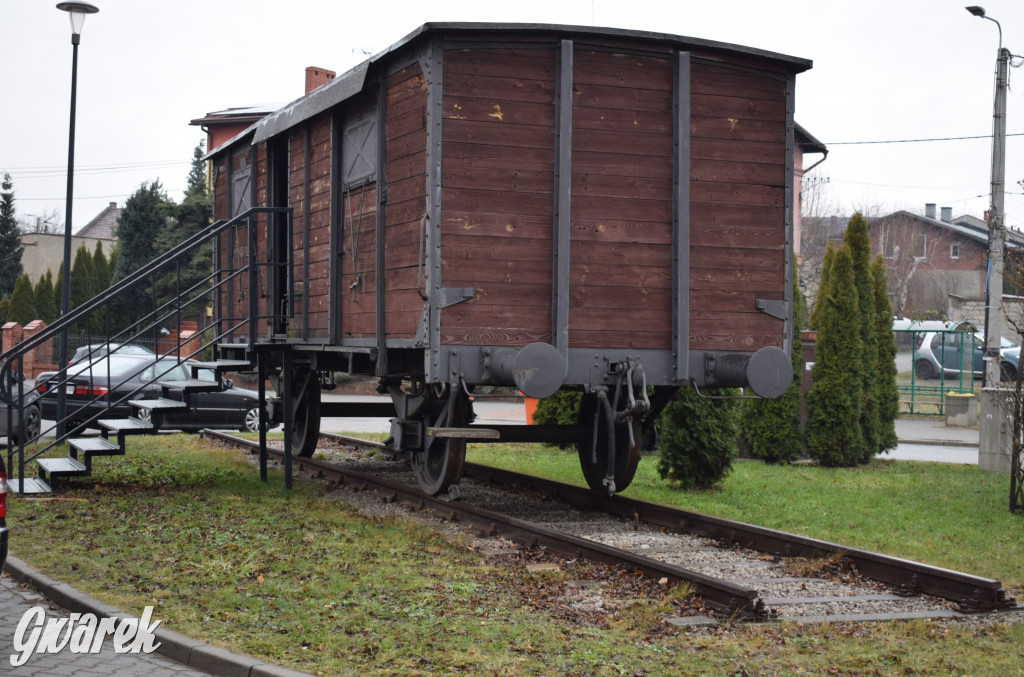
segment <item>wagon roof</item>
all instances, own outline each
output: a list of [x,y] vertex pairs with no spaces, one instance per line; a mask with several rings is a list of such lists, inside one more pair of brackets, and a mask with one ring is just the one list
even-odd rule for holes
[[475,33],[491,32],[525,33],[529,32],[565,35],[629,38],[745,55],[775,63],[794,73],[808,70],[813,65],[810,60],[730,43],[663,33],[625,29],[549,24],[513,23],[442,22],[438,23],[425,23],[397,42],[326,84],[272,113],[219,147],[208,152],[206,157],[210,157],[255,132],[252,143],[264,141],[346,100],[362,91],[371,64],[386,59],[388,55],[426,35],[439,31]]

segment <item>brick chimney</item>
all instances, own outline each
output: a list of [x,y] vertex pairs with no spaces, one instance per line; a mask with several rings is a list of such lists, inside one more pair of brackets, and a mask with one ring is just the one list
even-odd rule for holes
[[305,93],[307,94],[313,90],[325,84],[334,79],[336,72],[317,67],[307,67],[305,70]]

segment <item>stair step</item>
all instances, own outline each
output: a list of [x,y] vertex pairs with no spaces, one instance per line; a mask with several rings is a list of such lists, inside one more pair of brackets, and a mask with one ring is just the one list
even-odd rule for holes
[[144,434],[154,432],[155,427],[151,424],[136,418],[124,418],[122,419],[102,419],[97,422],[100,427],[119,435],[132,434]]
[[220,383],[213,381],[198,379],[187,379],[183,380],[159,381],[158,384],[163,388],[170,390],[180,390],[186,392],[215,392],[221,390]]
[[50,493],[51,489],[48,483],[43,480],[36,478],[28,478],[23,480],[15,479],[8,479],[8,487],[12,493],[25,495],[30,494]]
[[250,351],[250,346],[246,343],[218,343],[216,354],[225,357],[227,360],[235,357],[242,356],[240,359],[244,359]]
[[113,455],[122,453],[121,447],[116,443],[106,438],[100,437],[69,438],[67,442],[72,448],[77,449],[91,455]]
[[195,361],[187,363],[190,368],[202,368],[211,369],[217,371],[229,371],[248,370],[254,367],[253,363],[247,360],[222,359],[214,361],[206,362]]
[[42,472],[52,479],[53,474],[65,476],[90,474],[88,470],[84,464],[76,459],[65,457],[63,458],[43,458],[37,459],[37,465]]
[[187,409],[188,405],[183,401],[164,398],[158,398],[156,399],[134,400],[129,400],[128,404],[139,409],[159,410],[176,409]]

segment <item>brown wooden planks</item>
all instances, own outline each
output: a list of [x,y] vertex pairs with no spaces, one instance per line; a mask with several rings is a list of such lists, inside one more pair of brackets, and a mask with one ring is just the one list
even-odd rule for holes
[[[405,273],[410,266],[415,267],[419,252],[419,221],[426,209],[426,148],[427,82],[417,62],[389,77],[386,114],[386,164],[385,175],[388,182],[387,204],[385,209],[384,252],[384,268],[385,333],[388,338],[414,338],[419,322],[423,303],[416,289],[416,278]],[[376,231],[367,236],[375,241]]]
[[691,349],[722,350],[754,350],[767,345],[782,346],[783,322],[755,310],[757,298],[778,299],[784,297],[785,236],[786,136],[786,83],[780,78],[694,62],[691,71],[691,113],[689,326]]
[[475,298],[442,310],[441,334],[445,343],[503,345],[529,340],[550,340],[551,226],[553,217],[554,117],[555,50],[551,49],[447,50],[444,62],[442,178],[442,282],[446,286],[475,288]]
[[570,346],[583,347],[669,348],[671,333],[671,224],[673,208],[673,123],[671,114],[674,67],[671,60],[578,50],[574,53],[573,152],[569,306]]

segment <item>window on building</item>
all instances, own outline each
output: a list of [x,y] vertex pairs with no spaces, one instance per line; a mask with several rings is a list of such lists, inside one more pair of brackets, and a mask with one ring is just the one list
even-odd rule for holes
[[955,242],[950,244],[950,259],[958,259],[960,255],[960,244],[957,242]]
[[899,247],[895,243],[895,237],[889,224],[885,224],[882,229],[882,239],[881,250],[884,258],[895,258],[898,254]]
[[914,237],[914,257],[917,258],[923,259],[927,258],[927,237],[925,233],[917,233]]

